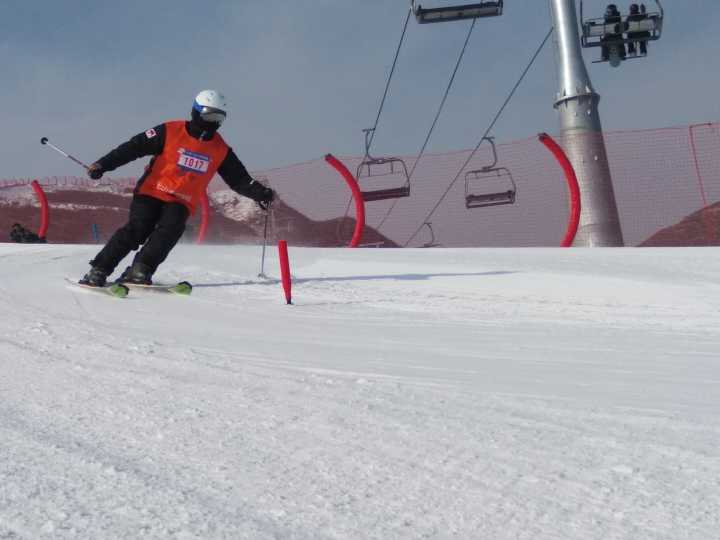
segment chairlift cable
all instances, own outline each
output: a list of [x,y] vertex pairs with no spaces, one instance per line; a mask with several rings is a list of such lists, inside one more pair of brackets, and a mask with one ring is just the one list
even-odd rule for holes
[[[412,179],[415,171],[426,150],[432,135],[442,113],[450,92],[455,80],[466,51],[478,18],[474,18],[470,26],[463,46],[450,79],[439,107],[419,153],[409,174],[408,181]],[[377,226],[378,231],[385,222],[394,208],[398,201],[397,198],[392,204],[383,218]]]
[[[394,57],[391,69],[387,79],[383,94],[373,127],[366,131],[365,146],[365,152],[366,158],[370,156],[370,152],[379,123],[389,91],[391,83],[397,64],[407,31],[410,19],[413,12],[412,7],[408,11],[408,13],[404,23],[402,32]],[[347,216],[352,202],[352,197],[349,198],[344,216]],[[341,228],[342,222],[339,222],[336,233],[339,239],[341,235]]]
[[554,27],[551,27],[517,82],[507,97],[477,145],[466,160],[456,175],[433,208],[423,220],[421,224],[405,243],[402,247],[407,247],[408,245],[424,227],[424,223],[430,220],[433,215],[442,203],[467,166],[472,160],[482,144],[497,123],[514,96],[517,90],[534,64],[549,39],[554,31]]
[[369,154],[372,144],[383,110],[389,91],[390,86],[397,64],[400,52],[403,44],[412,12],[412,8],[408,12],[403,28],[400,40],[398,44],[390,72],[386,84],[374,125],[370,134],[366,148],[366,154]]
[[460,54],[457,61],[453,72],[435,117],[418,156],[410,173],[410,177],[412,178],[414,172],[427,147],[433,132],[438,122],[445,105],[451,89],[454,83],[457,74],[465,53],[471,36],[477,21],[477,19],[473,19]]

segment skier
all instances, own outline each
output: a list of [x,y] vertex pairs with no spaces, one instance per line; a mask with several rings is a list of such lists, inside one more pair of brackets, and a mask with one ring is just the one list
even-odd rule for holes
[[[633,40],[628,45],[628,53],[632,56],[637,56],[637,44],[639,43],[640,54],[643,56],[647,55],[648,38],[651,38],[651,33],[646,31],[639,32],[627,32],[627,38]],[[627,22],[637,22],[645,20],[648,18],[644,4],[642,5],[642,9],[638,4],[634,3],[630,7],[630,13],[627,18]]]
[[610,51],[611,47],[616,47],[621,60],[626,59],[626,50],[622,34],[622,17],[616,5],[617,4],[608,4],[604,17],[605,26],[614,25],[614,31],[607,34],[601,38],[601,57],[602,61],[606,61],[610,60]]
[[27,229],[18,223],[14,223],[11,230],[10,236],[10,240],[17,243],[46,243],[45,238],[41,238],[35,233]]
[[197,95],[192,108],[190,121],[177,120],[164,123],[135,136],[92,164],[87,170],[91,179],[100,179],[104,174],[144,156],[154,156],[134,189],[127,224],[117,230],[104,247],[90,262],[91,270],[78,282],[85,285],[103,287],[109,276],[124,257],[141,246],[132,263],[122,274],[117,281],[139,284],[152,284],[152,276],[182,236],[189,216],[193,213],[216,171],[233,191],[256,201],[266,212],[274,198],[274,191],[253,180],[234,152],[217,132],[226,117],[226,100],[222,94],[213,90],[204,90]]

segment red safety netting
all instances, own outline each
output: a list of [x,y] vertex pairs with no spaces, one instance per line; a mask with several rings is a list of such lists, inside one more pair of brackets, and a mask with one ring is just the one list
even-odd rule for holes
[[[517,186],[517,201],[511,205],[465,209],[465,172],[493,163],[491,147],[483,145],[434,213],[430,214],[470,154],[466,151],[424,155],[411,176],[411,197],[366,203],[366,223],[396,244],[417,247],[434,242],[447,247],[478,246],[557,246],[561,242],[568,217],[568,195],[563,173],[549,152],[534,138],[497,145],[498,167],[506,167],[511,173]],[[718,245],[720,241],[720,209],[714,207],[720,200],[720,123],[649,130],[608,132],[604,134],[623,233],[626,245],[640,245],[665,228],[691,223],[664,245]],[[354,213],[353,205],[348,205],[349,191],[337,174],[319,160],[259,172],[278,192],[286,204],[314,220],[330,220]],[[352,226],[346,225],[338,233],[337,245],[345,245],[352,234]],[[354,172],[361,161],[360,157],[345,157],[341,160]],[[388,186],[402,184],[401,174],[387,177]],[[410,171],[415,167],[415,157],[401,155]],[[557,141],[565,148],[577,142],[560,137]],[[224,189],[223,182],[216,180],[211,189]],[[702,232],[697,227],[698,213],[702,223]],[[499,190],[503,185],[497,184],[487,190]],[[429,227],[422,225],[430,221],[434,238]],[[658,240],[649,244],[663,245]]]
[[720,201],[720,123],[700,125],[656,130],[612,132],[605,136],[623,232],[627,245],[636,245],[645,241],[662,229],[677,225],[693,214],[705,209],[707,227],[702,231],[686,232],[686,245],[718,245],[718,217],[711,221],[713,206]]
[[[523,140],[497,144],[498,167],[505,167],[512,175],[517,191],[515,204],[467,209],[465,202],[466,188],[465,173],[492,164],[493,158],[490,145],[483,144],[466,169],[460,168],[470,155],[470,150],[424,155],[416,166],[414,156],[402,156],[409,170],[416,169],[411,179],[410,196],[397,199],[366,202],[365,245],[392,245],[416,247],[433,244],[449,247],[480,246],[559,246],[568,224],[568,190],[563,170],[536,136]],[[662,129],[606,132],[604,136],[624,238],[626,245],[720,245],[720,122]],[[274,205],[271,223],[272,236],[286,237],[295,245],[326,245],[347,246],[353,236],[355,209],[346,182],[321,158],[308,162],[255,172],[254,177],[270,184],[278,193],[280,202]],[[108,190],[127,193],[135,184],[136,179],[103,180],[99,182],[79,177],[52,177],[38,180],[49,194],[51,208],[53,190]],[[29,179],[0,180],[0,205],[17,197],[18,190],[28,189],[28,204],[34,204]],[[506,190],[510,182],[501,176],[493,182],[483,179],[470,187],[492,192]],[[397,172],[383,179],[373,179],[371,189],[399,187],[405,180]],[[339,158],[354,174],[362,158],[345,156]],[[229,188],[217,177],[210,186],[211,202],[213,193]],[[566,149],[578,141],[560,137],[557,142]],[[212,241],[213,229],[223,223],[211,220],[209,233]]]

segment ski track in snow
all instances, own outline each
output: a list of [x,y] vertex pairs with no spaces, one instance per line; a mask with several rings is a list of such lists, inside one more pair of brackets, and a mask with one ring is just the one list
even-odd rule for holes
[[[713,249],[542,250],[347,250],[290,248],[295,306],[285,306],[277,279],[257,279],[259,247],[179,246],[159,272],[158,281],[190,280],[196,285],[191,298],[133,292],[123,301],[68,286],[62,278],[82,275],[97,246],[0,246],[0,539],[130,538],[287,538],[648,539],[720,539],[720,284],[720,255]],[[270,254],[265,268],[277,269],[275,254]]]

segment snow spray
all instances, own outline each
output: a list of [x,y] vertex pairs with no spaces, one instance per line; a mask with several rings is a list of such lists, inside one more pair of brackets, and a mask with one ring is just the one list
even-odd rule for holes
[[283,287],[287,304],[292,305],[291,288],[291,279],[287,243],[285,240],[280,240],[278,244],[279,257],[280,263],[282,282]]

